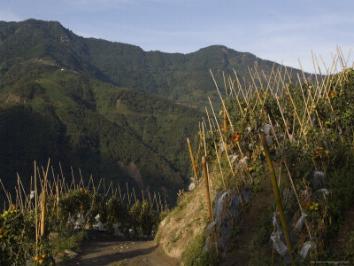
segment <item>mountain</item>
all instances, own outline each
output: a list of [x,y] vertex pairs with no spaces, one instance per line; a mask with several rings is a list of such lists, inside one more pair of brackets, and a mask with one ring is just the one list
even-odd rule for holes
[[[239,52],[220,45],[213,45],[188,54],[174,53],[165,53],[157,51],[147,52],[137,46],[91,38],[84,38],[76,35],[57,22],[46,22],[33,19],[21,22],[0,22],[0,53],[2,60],[1,69],[7,69],[18,62],[31,59],[50,59],[58,66],[68,68],[94,77],[121,87],[126,87],[160,95],[179,102],[194,106],[204,106],[206,102],[206,92],[215,94],[215,87],[210,77],[209,70],[211,69],[217,73],[231,73],[235,69],[241,78],[247,76],[248,69],[256,66],[267,74],[271,71],[272,67],[283,68],[283,66],[267,60],[263,60],[250,53]],[[288,71],[296,71],[290,67]]]
[[76,35],[59,23],[31,19],[21,22],[0,22],[0,142],[2,148],[0,154],[0,176],[10,185],[14,183],[15,172],[19,172],[23,175],[29,175],[33,159],[44,163],[48,156],[68,167],[81,168],[83,172],[123,182],[129,182],[141,188],[165,192],[173,203],[177,191],[187,184],[190,169],[184,140],[196,131],[208,96],[216,95],[214,86],[208,70],[213,69],[219,78],[221,72],[231,73],[234,68],[242,78],[255,64],[266,73],[270,73],[272,67],[282,68],[283,66],[259,58],[249,53],[241,53],[223,46],[210,46],[188,54],[166,53],[155,51],[147,52],[136,46],[91,38],[84,38]]

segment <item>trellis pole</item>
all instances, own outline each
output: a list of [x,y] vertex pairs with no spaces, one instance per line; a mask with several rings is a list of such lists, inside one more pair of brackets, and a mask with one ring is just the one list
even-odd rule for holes
[[275,198],[275,202],[278,210],[279,212],[280,223],[282,228],[289,253],[292,263],[292,265],[296,265],[293,257],[293,250],[292,245],[289,234],[288,225],[286,219],[282,202],[279,188],[277,183],[276,176],[273,164],[271,159],[270,156],[269,148],[266,141],[265,135],[263,132],[261,135],[261,139],[264,150],[265,158],[268,165],[271,180],[273,192]]
[[206,197],[208,209],[208,215],[209,221],[212,221],[213,217],[212,213],[212,209],[210,196],[209,181],[209,175],[208,173],[206,160],[204,156],[202,158],[202,165],[205,179],[206,193]]

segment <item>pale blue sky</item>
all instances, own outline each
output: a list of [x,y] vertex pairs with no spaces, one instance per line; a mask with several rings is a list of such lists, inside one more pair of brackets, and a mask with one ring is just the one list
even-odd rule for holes
[[354,54],[354,0],[299,0],[295,1],[257,0],[241,1],[213,0],[63,0],[0,0],[0,20],[20,20],[31,18],[60,21],[63,25],[81,36],[90,37],[95,37],[138,45],[145,50],[159,50],[169,52],[191,52],[212,44],[222,44],[239,51],[251,52],[260,57],[297,67],[299,58],[308,72],[313,69],[311,61],[311,51],[323,57],[328,64],[338,44],[347,55],[352,48]]

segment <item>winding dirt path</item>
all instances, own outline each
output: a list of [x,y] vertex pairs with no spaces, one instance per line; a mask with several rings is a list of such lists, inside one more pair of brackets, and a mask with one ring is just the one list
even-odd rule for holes
[[104,240],[90,240],[86,243],[84,243],[78,257],[67,265],[72,266],[121,266],[125,265],[134,266],[174,266],[178,266],[178,261],[165,255],[161,249],[156,245],[154,241],[126,241]]

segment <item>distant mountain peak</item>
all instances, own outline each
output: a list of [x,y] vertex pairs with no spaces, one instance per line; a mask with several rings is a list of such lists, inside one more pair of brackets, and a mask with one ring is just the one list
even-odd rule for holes
[[205,104],[207,100],[205,92],[213,92],[215,88],[209,76],[209,68],[218,72],[231,73],[235,69],[240,76],[248,77],[248,70],[256,65],[268,74],[274,65],[280,68],[284,66],[257,57],[250,53],[237,51],[220,44],[209,45],[194,52],[185,54],[179,53],[167,53],[160,51],[145,51],[138,46],[92,38],[82,38],[64,27],[58,21],[47,21],[31,19],[25,21],[13,23],[0,23],[0,56],[9,66],[17,60],[39,58],[51,58],[59,65],[65,68],[74,70],[96,78],[116,85],[160,95],[188,105],[193,105],[197,102]]

